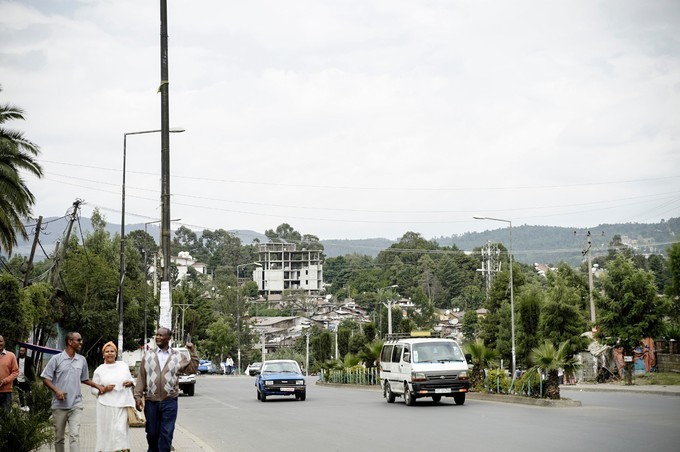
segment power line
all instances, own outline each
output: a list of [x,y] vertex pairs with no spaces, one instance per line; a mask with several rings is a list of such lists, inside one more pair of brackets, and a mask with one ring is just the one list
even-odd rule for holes
[[[361,224],[454,224],[467,223],[467,219],[463,220],[385,220],[374,220],[339,218],[326,218],[285,214],[262,213],[214,206],[202,206],[194,203],[190,204],[174,201],[174,204],[182,206],[213,211],[218,210],[224,212],[280,219],[282,216],[288,219],[295,220],[334,222]],[[512,220],[525,220],[534,218],[557,217],[627,207],[647,203],[649,198],[664,196],[660,199],[668,199],[666,195],[671,194],[675,196],[676,192],[665,192],[652,195],[646,195],[612,200],[594,201],[586,203],[548,206],[540,206],[510,209],[487,209],[488,211],[501,212],[546,209],[553,209],[615,203],[630,200],[641,200],[617,205],[574,211],[516,217]],[[450,214],[455,213],[464,214],[475,213],[471,211],[457,211],[453,210],[431,211],[389,211],[314,207],[255,203],[180,194],[174,194],[174,198],[181,197],[253,205],[264,207],[295,208],[302,209],[365,213],[382,213],[421,214],[425,213],[436,214]],[[157,202],[158,198],[150,198],[132,195],[128,197],[150,201]],[[91,187],[85,187],[93,190],[107,193],[118,194],[118,192],[95,189]],[[56,182],[70,185],[81,186],[67,182],[57,181]],[[144,215],[132,214],[141,218],[151,218]],[[111,211],[117,211],[114,209],[105,209]],[[203,227],[207,229],[214,229],[209,227]]]
[[[673,179],[680,179],[680,176],[668,176],[653,178],[632,179],[626,180],[581,183],[554,185],[497,186],[463,187],[418,187],[414,188],[381,186],[377,187],[363,186],[354,186],[306,184],[288,184],[247,180],[224,179],[203,177],[188,176],[172,174],[172,178],[176,178],[208,182],[218,182],[239,184],[281,187],[349,190],[402,191],[466,191],[529,190],[539,190],[578,187],[587,187],[609,185],[616,185],[645,182],[659,181]],[[122,170],[79,164],[43,160],[44,163],[81,167],[100,170],[120,172]],[[161,176],[157,173],[134,171],[126,171],[131,174]]]
[[[442,214],[461,213],[468,214],[477,212],[477,210],[393,210],[359,209],[339,208],[319,206],[306,206],[283,204],[261,203],[213,197],[192,195],[176,192],[172,194],[174,198],[182,197],[192,199],[205,200],[265,207],[273,207],[293,209],[301,209],[323,211],[354,212],[360,213],[415,214]],[[659,196],[672,195],[677,196],[677,191],[666,192],[639,196],[578,203],[561,204],[545,206],[538,206],[515,208],[492,208],[487,210],[497,212],[520,211],[575,207],[594,205],[640,199],[646,199]],[[66,177],[92,183],[96,183],[113,186],[117,186],[117,184],[109,183],[95,180],[57,174],[52,174],[62,177]],[[118,191],[108,191],[57,180],[53,180],[56,182],[85,188],[106,193],[118,194]],[[157,193],[158,189],[150,189],[138,187],[132,187],[128,186],[127,189]],[[138,196],[128,195],[138,199],[158,201],[157,199]]]
[[[66,218],[68,216],[61,216],[63,217],[58,217],[51,220],[45,221],[42,222],[42,225],[41,230],[43,231],[46,229],[45,226],[50,223],[60,221]],[[23,224],[22,226],[25,228],[29,228],[37,226],[37,222],[32,224]]]

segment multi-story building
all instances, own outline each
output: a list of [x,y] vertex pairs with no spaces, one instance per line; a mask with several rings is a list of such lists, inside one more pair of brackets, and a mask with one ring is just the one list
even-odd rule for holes
[[207,264],[196,260],[186,251],[180,251],[177,256],[171,256],[171,262],[176,265],[178,272],[178,279],[181,281],[186,279],[188,272],[190,267],[200,274],[203,275],[207,274]]
[[253,273],[253,279],[257,283],[260,293],[268,298],[273,295],[281,295],[286,291],[301,291],[308,295],[319,295],[323,288],[323,277],[322,250],[297,250],[296,244],[290,243],[271,243],[260,244],[258,250],[259,255],[258,262],[261,266],[256,268]]

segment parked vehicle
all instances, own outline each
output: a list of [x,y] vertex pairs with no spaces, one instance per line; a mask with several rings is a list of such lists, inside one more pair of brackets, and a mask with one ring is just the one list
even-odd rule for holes
[[262,364],[261,362],[255,362],[250,364],[249,364],[246,369],[245,373],[251,376],[254,376],[260,371]]
[[199,364],[198,369],[199,374],[213,374],[217,373],[217,366],[214,364],[209,360],[199,360]]
[[273,360],[262,363],[261,370],[256,376],[255,385],[257,389],[257,399],[263,402],[265,402],[269,396],[277,395],[286,396],[294,396],[296,400],[304,401],[306,398],[306,383],[299,366],[295,360]]
[[[196,378],[196,374],[192,373],[193,374],[179,374],[179,388],[185,395],[189,396],[193,396],[195,392]],[[185,348],[177,348],[185,356],[190,357],[189,351]]]
[[179,376],[179,388],[185,395],[189,396],[193,396],[195,392],[196,378],[196,374],[183,374]]
[[453,397],[456,404],[461,406],[465,401],[465,396],[469,389],[468,368],[466,357],[457,343],[453,339],[416,336],[400,337],[393,335],[384,343],[380,358],[380,381],[384,396],[388,403],[393,403],[396,397],[403,397],[407,406],[414,405],[418,398],[431,397],[434,402],[439,402],[442,397]]

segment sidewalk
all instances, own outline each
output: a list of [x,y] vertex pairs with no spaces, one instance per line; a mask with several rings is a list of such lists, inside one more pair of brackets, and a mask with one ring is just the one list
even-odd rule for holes
[[[83,389],[83,394],[84,408],[81,425],[80,436],[80,449],[84,452],[90,452],[95,450],[96,434],[96,424],[95,407],[96,397],[89,392]],[[198,452],[202,451],[211,452],[215,452],[212,448],[176,423],[173,440],[173,447],[176,452]],[[136,428],[131,427],[129,436],[130,440],[130,448],[131,452],[141,452],[147,450],[147,443],[144,427]],[[54,451],[54,444],[42,447],[38,452],[45,452]],[[66,441],[66,450],[69,450],[67,432]]]
[[675,396],[680,396],[680,385],[627,385],[623,382],[612,382],[610,383],[580,383],[572,385],[560,385],[560,391],[583,391],[616,392],[638,393]]

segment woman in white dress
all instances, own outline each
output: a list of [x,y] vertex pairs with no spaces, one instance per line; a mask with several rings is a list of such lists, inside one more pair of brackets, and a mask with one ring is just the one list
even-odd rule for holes
[[123,361],[116,361],[117,347],[113,342],[108,342],[103,348],[104,363],[95,370],[92,381],[104,387],[104,392],[100,394],[93,389],[92,393],[99,396],[96,405],[96,452],[107,452],[123,450],[129,450],[128,407],[134,407],[135,403],[131,388],[134,384],[129,368]]

